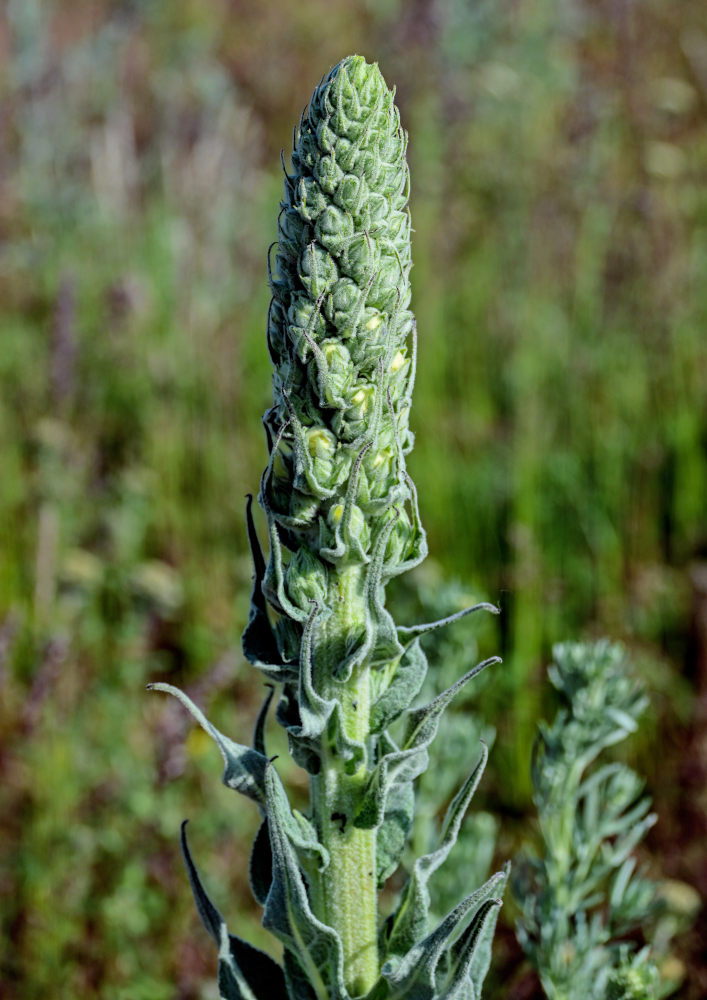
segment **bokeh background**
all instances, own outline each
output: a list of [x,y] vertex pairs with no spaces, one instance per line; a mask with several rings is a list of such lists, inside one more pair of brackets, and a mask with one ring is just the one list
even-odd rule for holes
[[[178,822],[191,816],[193,848],[233,930],[265,944],[247,888],[248,843],[258,819],[219,784],[219,753],[166,699],[143,690],[151,678],[182,685],[233,736],[247,742],[263,685],[239,652],[251,580],[243,522],[244,494],[256,490],[267,452],[259,420],[271,394],[264,326],[269,297],[265,261],[274,234],[281,188],[280,154],[315,83],[338,59],[354,50],[377,62],[396,91],[409,141],[420,362],[413,423],[418,441],[410,462],[433,555],[420,573],[392,596],[403,606],[432,603],[442,594],[499,601],[504,613],[468,639],[468,654],[503,652],[504,662],[474,701],[474,710],[497,734],[481,803],[498,817],[498,857],[511,856],[532,825],[528,759],[537,717],[553,708],[543,675],[556,640],[604,634],[624,641],[651,695],[652,711],[630,749],[661,814],[644,852],[653,873],[707,891],[707,21],[703,0],[301,0],[71,0],[8,0],[0,6],[0,813],[1,997],[199,1000],[212,997],[215,956],[197,922],[177,849]],[[540,995],[513,942],[508,904],[488,996],[528,998]],[[687,977],[677,995],[696,1000],[707,995],[704,910],[673,955]],[[303,775],[288,775],[295,799],[305,791]]]

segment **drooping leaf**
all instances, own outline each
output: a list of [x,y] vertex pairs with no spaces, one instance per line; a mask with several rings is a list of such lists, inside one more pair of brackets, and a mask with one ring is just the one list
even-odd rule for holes
[[220,929],[224,921],[219,912],[204,889],[189,849],[186,831],[188,821],[184,820],[181,826],[181,847],[197,909],[203,925],[218,946],[220,942]]
[[246,505],[246,521],[248,538],[254,569],[254,577],[249,618],[242,637],[243,653],[250,663],[257,667],[272,680],[283,681],[296,677],[298,665],[284,663],[267,613],[267,604],[262,590],[262,586],[266,570],[266,565],[254,525],[252,513],[252,495],[248,494]]
[[204,888],[190,852],[186,832],[187,821],[183,821],[181,829],[181,847],[198,913],[204,926],[219,948],[218,980],[221,1000],[288,1000],[283,970],[272,958],[234,935],[228,933],[225,921]]
[[178,699],[216,743],[222,755],[225,765],[222,780],[225,785],[252,799],[262,807],[265,803],[265,791],[264,778],[268,762],[265,756],[250,748],[236,743],[213,726],[202,712],[187,695],[177,688],[162,682],[148,684],[148,690],[155,690],[169,693]]
[[251,888],[255,899],[260,905],[264,905],[272,882],[272,857],[267,819],[265,819],[259,828],[252,845],[249,866],[249,876]]
[[256,721],[253,740],[253,749],[262,756],[267,757],[265,742],[265,729],[269,708],[275,692],[274,686],[271,684],[266,685],[269,689]]
[[282,968],[269,956],[238,938],[227,933],[225,923],[221,928],[221,946],[219,950],[218,980],[220,1000],[289,1000]]

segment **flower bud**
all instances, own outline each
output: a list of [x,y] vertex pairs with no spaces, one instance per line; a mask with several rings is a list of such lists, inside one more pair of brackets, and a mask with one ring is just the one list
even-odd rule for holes
[[[377,68],[356,57],[342,62],[317,88],[296,132],[291,175],[286,177],[272,285],[274,301],[267,335],[277,371],[273,381],[274,402],[264,421],[274,442],[285,424],[288,444],[280,444],[264,494],[285,546],[294,552],[287,574],[289,588],[299,546],[325,559],[336,573],[349,560],[367,562],[392,504],[410,510],[415,501],[405,469],[405,455],[413,442],[408,426],[413,318],[409,311],[410,229],[405,137],[394,101]],[[406,513],[392,531],[384,557],[387,575],[393,560],[408,561],[418,532]],[[277,577],[277,565],[268,579]]]
[[[348,524],[344,524],[345,507],[344,503],[336,503],[331,507],[327,516],[327,524],[331,534],[331,538],[341,538],[349,554],[364,555],[370,550],[370,529],[362,511],[358,506],[352,504],[349,513]],[[353,546],[354,552],[350,553]]]
[[332,155],[320,157],[314,166],[314,174],[323,192],[330,195],[334,194],[340,182],[345,174]]
[[304,493],[296,489],[290,493],[289,515],[302,527],[309,525],[314,524],[319,510],[319,501],[308,493]]
[[286,249],[287,254],[297,259],[300,247],[312,241],[312,228],[304,221],[299,213],[293,208],[283,209],[280,219],[279,247]]
[[360,234],[349,241],[346,245],[343,252],[340,265],[343,272],[347,275],[359,286],[365,285],[374,275],[380,265],[381,255],[377,243],[366,234]]
[[396,352],[391,361],[389,368],[389,386],[391,398],[394,403],[401,401],[406,391],[410,369],[410,362],[406,355],[405,351],[401,350]]
[[354,223],[351,214],[330,204],[318,218],[314,230],[315,238],[332,254],[340,253],[354,233]]
[[335,339],[328,339],[321,344],[321,356],[310,364],[310,378],[315,389],[319,393],[323,406],[338,407],[345,405],[344,399],[350,390],[354,375],[354,370],[349,352],[341,342]]
[[296,187],[294,207],[304,221],[314,222],[327,206],[327,201],[320,187],[312,177],[302,177]]
[[353,362],[370,375],[376,370],[377,361],[384,353],[387,345],[388,331],[385,314],[374,308],[366,307],[361,313],[354,336],[349,344],[349,348]]
[[308,454],[311,460],[311,471],[314,481],[309,483],[314,489],[321,488],[328,489],[337,484],[339,465],[337,461],[337,437],[323,427],[314,427],[305,431],[305,442]]
[[301,545],[294,554],[287,568],[285,576],[287,594],[292,603],[308,614],[311,610],[311,602],[315,601],[320,607],[324,604],[328,588],[328,576],[326,567],[319,558],[304,545]]
[[395,522],[386,544],[385,557],[385,563],[396,565],[405,561],[411,553],[415,540],[416,533],[405,510],[400,508],[396,511],[391,509],[384,516],[384,522],[394,518]]
[[376,387],[372,382],[359,382],[353,386],[346,399],[344,409],[335,415],[332,421],[332,427],[339,437],[348,441],[354,440],[363,434],[370,420],[375,403]]

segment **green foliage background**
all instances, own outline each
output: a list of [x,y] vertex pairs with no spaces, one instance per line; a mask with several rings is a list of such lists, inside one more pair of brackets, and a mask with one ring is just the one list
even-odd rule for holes
[[[213,956],[196,923],[178,855],[177,824],[191,814],[193,845],[236,934],[259,923],[247,891],[247,851],[257,817],[239,809],[217,781],[219,759],[173,706],[143,692],[148,679],[176,682],[207,707],[218,726],[244,740],[261,698],[260,683],[239,655],[250,579],[243,522],[244,493],[256,490],[266,456],[260,418],[270,398],[270,368],[263,334],[268,301],[265,262],[281,191],[279,153],[317,80],[341,56],[359,50],[394,83],[410,140],[415,308],[421,348],[410,463],[434,560],[398,599],[404,608],[444,577],[458,577],[473,596],[500,600],[504,614],[479,638],[484,653],[503,652],[505,661],[475,707],[498,730],[487,791],[492,809],[517,819],[528,808],[528,750],[542,699],[542,667],[555,640],[602,632],[629,642],[657,696],[651,739],[663,739],[674,772],[694,735],[707,767],[707,739],[696,723],[694,693],[705,680],[704,615],[707,467],[707,28],[700,0],[600,0],[282,2],[167,0],[8,1],[0,11],[0,732],[2,842],[0,995],[194,1000],[212,996]],[[667,773],[646,740],[642,765],[657,788]],[[671,872],[689,878],[701,863],[687,843]],[[684,996],[704,996],[706,971],[694,963]]]

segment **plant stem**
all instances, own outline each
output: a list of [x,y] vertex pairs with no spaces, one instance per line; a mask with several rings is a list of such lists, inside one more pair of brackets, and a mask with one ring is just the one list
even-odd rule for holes
[[[338,932],[342,941],[347,989],[354,996],[365,993],[373,986],[378,974],[377,931],[376,830],[362,830],[354,826],[353,819],[366,784],[368,767],[364,764],[353,774],[346,773],[346,763],[327,745],[321,757],[321,772],[311,779],[313,818],[320,838],[330,855],[329,865],[318,880],[313,892],[315,915]],[[365,663],[355,668],[349,679],[343,682],[335,679],[335,669],[342,661],[348,639],[364,627],[365,613],[362,566],[353,565],[332,576],[330,605],[334,610],[321,627],[315,643],[314,661],[324,697],[336,697],[341,705],[344,730],[349,739],[364,743],[370,733],[370,669]]]
[[315,910],[320,919],[338,932],[342,941],[347,989],[353,996],[366,993],[376,981],[378,970],[376,919],[375,830],[358,830],[343,810],[358,797],[362,786],[361,773],[350,777],[341,774],[329,756],[320,775],[312,779],[314,811],[319,835],[330,856],[330,864],[319,881],[314,898]]

